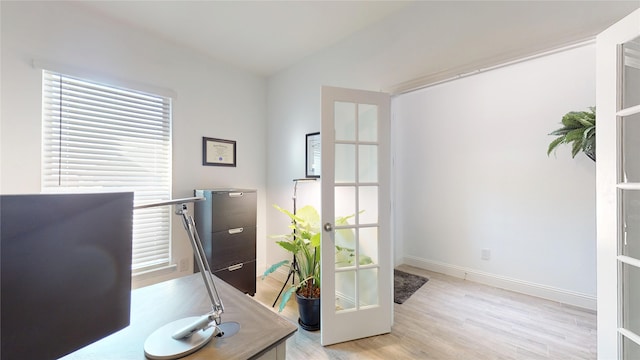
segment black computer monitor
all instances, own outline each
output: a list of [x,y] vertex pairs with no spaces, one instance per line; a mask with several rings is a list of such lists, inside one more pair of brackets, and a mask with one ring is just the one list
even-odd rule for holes
[[5,359],[53,359],[61,357],[127,326],[130,320],[133,193],[0,195],[0,335],[1,339],[0,358]]

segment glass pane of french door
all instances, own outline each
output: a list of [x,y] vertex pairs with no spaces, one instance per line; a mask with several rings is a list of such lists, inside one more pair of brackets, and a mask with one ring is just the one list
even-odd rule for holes
[[623,347],[623,359],[640,359],[640,345],[627,338],[623,338],[622,349]]
[[629,108],[640,104],[640,37],[627,42],[622,45],[623,69],[622,108]]
[[637,160],[638,156],[640,153],[640,142],[636,140],[640,138],[640,114],[636,114],[634,115],[622,117],[621,122],[622,149],[621,153],[622,161],[622,177],[625,182],[640,182],[640,165]]

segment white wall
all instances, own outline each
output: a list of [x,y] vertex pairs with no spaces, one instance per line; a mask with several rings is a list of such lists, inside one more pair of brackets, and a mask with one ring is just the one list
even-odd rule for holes
[[[595,102],[594,55],[592,50],[576,50],[584,57],[574,56],[575,64],[559,60],[562,67],[547,75],[516,71],[515,79],[528,82],[527,86],[491,85],[493,79],[480,84],[468,78],[470,89],[447,100],[453,117],[443,117],[441,112],[436,113],[438,121],[430,122],[419,113],[421,99],[416,93],[393,102],[392,136],[396,163],[392,176],[394,182],[395,264],[407,262],[410,253],[416,265],[429,266],[461,276],[472,271],[476,280],[591,307],[595,306],[594,165],[586,158],[569,159],[562,149],[556,158],[546,158],[546,147],[551,138],[546,134],[558,127],[561,116],[568,111],[584,109]],[[320,130],[320,88],[324,85],[379,91],[408,80],[409,68],[415,69],[425,55],[424,49],[407,50],[420,43],[411,30],[420,28],[420,8],[410,7],[405,11],[383,21],[273,76],[268,79],[268,147],[267,204],[290,204],[291,180],[304,175],[304,134]],[[442,195],[434,195],[440,202],[428,197],[417,202],[405,194],[433,193],[441,186],[452,184],[459,188],[445,204]],[[286,232],[287,220],[274,210],[267,208],[267,234]],[[470,140],[476,132],[483,135],[481,147],[478,143],[470,156],[454,141]],[[464,104],[466,91],[476,91],[471,99],[482,119],[470,118]],[[276,246],[267,244],[267,263],[274,263],[287,255]],[[503,93],[522,96],[517,103],[518,114],[513,114],[515,105],[494,103],[504,100]],[[479,251],[482,247],[492,249],[492,260],[481,263]],[[557,75],[562,79],[579,79],[578,83],[550,84],[547,80]],[[433,223],[437,220],[450,226],[426,229],[415,223]],[[500,136],[505,124],[519,135],[510,137]],[[427,212],[437,218],[416,220],[415,215]],[[443,130],[457,129],[455,124],[465,129],[452,133]],[[452,83],[441,87],[445,89],[456,86]],[[403,159],[413,159],[410,167]],[[539,97],[522,101],[528,95]],[[404,119],[405,110],[411,118]],[[406,41],[405,35],[416,41]]]
[[[284,256],[266,235],[286,232],[287,219],[270,206],[275,203],[284,206],[291,203],[292,179],[304,176],[304,134],[320,130],[320,86],[326,85],[378,90],[409,80],[422,72],[436,71],[423,59],[434,51],[435,44],[423,44],[419,31],[433,31],[424,20],[429,10],[413,6],[268,79],[266,87],[263,79],[214,61],[188,49],[181,48],[120,23],[91,14],[70,3],[50,2],[1,2],[1,27],[0,193],[38,192],[40,188],[40,72],[29,65],[34,58],[63,65],[103,80],[122,80],[150,87],[169,89],[177,94],[174,110],[174,197],[188,196],[193,188],[220,186],[258,188],[258,270]],[[537,120],[542,122],[535,135],[523,132],[531,156],[543,156],[548,181],[559,180],[561,185],[545,183],[527,191],[535,194],[543,186],[551,191],[564,188],[573,197],[588,199],[592,194],[583,190],[589,186],[579,172],[588,172],[591,165],[586,159],[569,160],[561,151],[557,160],[544,158],[548,131],[554,129],[562,112],[591,105],[591,98],[550,112],[544,103],[526,103],[526,112],[545,111]],[[552,287],[564,287],[566,282],[576,281],[564,290],[589,294],[593,275],[564,265],[560,280],[530,276],[516,260],[513,272],[505,270],[508,265],[497,244],[474,244],[492,248],[493,260],[487,263],[478,262],[477,249],[464,254],[433,257],[424,253],[419,259],[450,262],[444,264]],[[201,136],[219,137],[238,141],[238,168],[202,167],[200,157]],[[498,218],[485,208],[502,209],[512,200],[482,191],[486,199],[467,209],[469,221],[478,221],[480,213],[486,221],[502,221],[513,233],[523,217],[540,214],[532,210]],[[570,257],[567,261],[590,268],[591,255],[574,246],[586,236],[567,227],[562,231],[573,240],[556,243],[555,253],[545,253],[555,270],[561,257]],[[177,260],[191,257],[181,226],[175,221],[174,230]],[[460,36],[450,45],[459,55],[456,59],[473,59],[473,47],[465,47]],[[403,241],[411,241],[405,229],[396,239],[396,262],[404,260]],[[497,47],[511,54],[526,51],[519,38]],[[514,182],[500,178],[483,180],[485,186],[500,181],[508,194],[518,194]],[[395,207],[399,222],[412,208],[403,202],[399,190]],[[507,246],[511,237],[483,228],[489,238]],[[576,208],[563,220],[578,224],[587,210]],[[517,200],[538,201],[538,196],[519,194]],[[407,249],[427,250],[422,243],[408,243]],[[542,251],[529,242],[529,248],[514,252]],[[400,163],[394,176],[396,182],[413,180],[400,179]],[[555,174],[560,169],[573,173],[568,177]],[[593,92],[594,83],[587,81],[584,89]],[[570,96],[556,91],[555,101]],[[461,11],[461,21],[475,14]],[[555,198],[554,207],[569,206]],[[397,159],[405,155],[400,147],[395,155]],[[401,127],[403,119],[397,118],[393,121]],[[597,6],[613,9],[607,2]],[[544,232],[535,228],[524,232]],[[592,57],[579,60],[591,63]],[[542,220],[555,221],[551,215]],[[579,31],[573,31],[573,38],[579,36]],[[534,45],[542,46],[539,37]],[[457,62],[456,66],[470,65]]]
[[[1,193],[38,193],[40,188],[41,92],[41,71],[31,66],[32,59],[36,59],[53,65],[51,70],[72,71],[90,78],[110,83],[124,83],[146,89],[168,90],[176,95],[173,112],[173,197],[192,196],[194,188],[228,187],[253,188],[258,189],[258,267],[264,267],[265,226],[266,128],[266,86],[264,79],[215,61],[195,52],[164,41],[124,24],[96,15],[68,2],[1,2],[1,56],[0,189]],[[237,168],[201,166],[202,136],[237,140]],[[173,224],[173,245],[176,264],[185,259],[192,263],[191,249],[179,219],[175,217]],[[142,284],[182,275],[190,271],[179,271],[137,283]]]
[[[553,137],[545,135],[559,127],[562,116],[569,111],[581,111],[595,105],[595,45],[584,47],[501,68],[400,96],[395,101],[395,121],[397,192],[396,235],[404,240],[405,262],[477,280],[592,307],[595,307],[596,281],[595,203],[595,163],[582,154],[572,160],[568,146],[559,149],[556,156],[547,157],[546,149]],[[481,260],[481,249],[491,249],[491,260]]]

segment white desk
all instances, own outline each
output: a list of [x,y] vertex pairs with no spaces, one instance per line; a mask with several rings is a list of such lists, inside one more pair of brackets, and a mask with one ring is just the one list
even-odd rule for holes
[[[211,306],[200,274],[194,274],[185,277],[168,281],[132,291],[131,321],[128,327],[75,352],[61,359],[119,359],[145,359],[143,346],[146,339],[152,332],[171,321],[186,317],[203,315],[210,311]],[[224,305],[225,311],[222,315],[222,322],[238,322],[241,328],[238,333],[227,338],[213,338],[205,347],[184,358],[189,360],[198,359],[285,359],[286,341],[297,330],[297,326],[291,323],[244,294],[217,278],[213,278]]]

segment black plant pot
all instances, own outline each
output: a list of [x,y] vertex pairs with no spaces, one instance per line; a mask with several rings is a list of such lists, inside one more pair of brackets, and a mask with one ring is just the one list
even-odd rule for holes
[[300,296],[296,292],[296,298],[298,306],[299,314],[299,323],[302,328],[309,331],[315,331],[320,329],[320,298],[308,298]]

